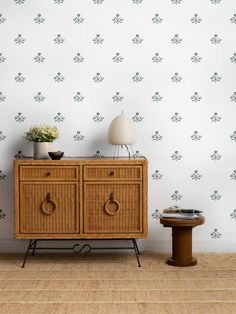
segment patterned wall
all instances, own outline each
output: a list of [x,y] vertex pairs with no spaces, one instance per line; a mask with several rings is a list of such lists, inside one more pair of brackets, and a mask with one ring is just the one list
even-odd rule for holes
[[92,156],[96,158],[113,154],[113,147],[107,143],[106,135],[110,121],[123,110],[132,119],[137,131],[137,141],[133,148],[136,156],[145,155],[149,160],[149,240],[155,249],[160,241],[170,241],[170,231],[159,224],[158,217],[161,209],[173,205],[203,209],[207,223],[194,231],[198,249],[202,249],[201,243],[218,243],[218,249],[223,250],[226,242],[230,244],[229,249],[235,249],[236,227],[236,206],[235,199],[236,177],[236,85],[235,81],[236,67],[236,9],[235,0],[44,0],[0,0],[0,7],[0,160],[0,182],[1,186],[0,215],[0,238],[13,239],[13,196],[12,159],[32,155],[32,145],[21,137],[29,127],[37,123],[47,123],[57,125],[62,136],[55,144],[57,149],[63,150],[67,156]]

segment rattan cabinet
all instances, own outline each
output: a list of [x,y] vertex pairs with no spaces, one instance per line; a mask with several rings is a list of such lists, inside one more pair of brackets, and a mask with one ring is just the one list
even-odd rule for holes
[[57,161],[49,160],[34,160],[28,159],[14,160],[15,220],[15,237],[19,239],[87,239],[116,238],[129,239],[146,237],[147,233],[147,159],[111,159],[107,158],[97,159],[82,158],[78,159],[65,159]]

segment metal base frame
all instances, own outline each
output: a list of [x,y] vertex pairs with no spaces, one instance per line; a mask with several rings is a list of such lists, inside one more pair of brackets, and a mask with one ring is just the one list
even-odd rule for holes
[[[132,238],[133,239],[86,239],[87,240],[114,240],[121,240],[132,241],[133,246],[111,247],[93,247],[89,244],[83,244],[80,248],[80,244],[75,244],[71,247],[38,247],[37,245],[39,241],[62,241],[68,240],[72,241],[74,239],[30,239],[24,258],[23,262],[21,267],[24,268],[29,254],[32,252],[31,254],[35,256],[36,250],[71,250],[75,253],[80,253],[84,250],[84,253],[89,253],[93,250],[112,250],[117,249],[124,250],[122,249],[134,250],[138,265],[138,267],[142,267],[141,266],[139,258],[140,252],[137,243],[136,239]],[[84,239],[79,239],[82,241],[86,240]]]

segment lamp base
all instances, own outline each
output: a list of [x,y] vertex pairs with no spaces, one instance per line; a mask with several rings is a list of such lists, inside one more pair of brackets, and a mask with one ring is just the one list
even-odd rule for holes
[[[135,154],[134,154],[132,145],[118,145],[113,145],[115,146],[114,148],[114,152],[113,159],[118,159],[119,157],[120,149],[122,150],[124,146],[128,154],[128,158],[131,159],[131,158],[135,159]],[[129,146],[130,146],[130,150],[129,147]]]

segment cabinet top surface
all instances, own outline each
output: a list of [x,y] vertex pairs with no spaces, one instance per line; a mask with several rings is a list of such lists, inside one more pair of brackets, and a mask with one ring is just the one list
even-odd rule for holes
[[147,161],[148,160],[144,157],[140,158],[130,158],[121,157],[113,159],[113,157],[93,158],[95,157],[66,157],[59,160],[53,160],[49,159],[41,160],[35,160],[31,157],[24,157],[26,158],[18,159],[14,160],[14,164],[17,165],[27,164],[36,165],[49,165],[70,164],[81,164],[79,163],[88,164],[112,164],[110,163],[119,164],[135,164],[146,163]]

